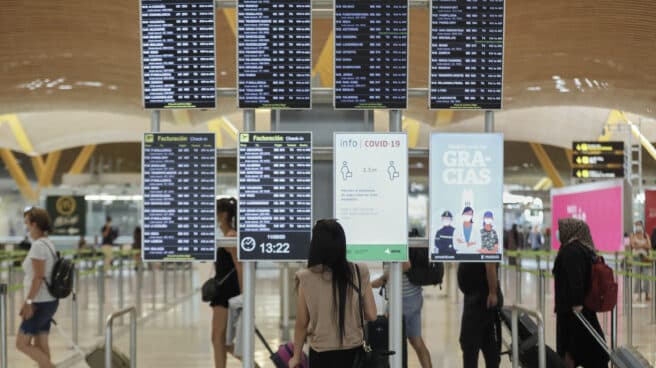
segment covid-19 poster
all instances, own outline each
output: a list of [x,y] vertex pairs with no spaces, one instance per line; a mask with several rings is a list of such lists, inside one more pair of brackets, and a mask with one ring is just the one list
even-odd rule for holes
[[503,136],[499,134],[450,134],[436,133],[431,136],[430,147],[430,222],[429,245],[431,261],[470,262],[497,262],[502,259],[503,243]]

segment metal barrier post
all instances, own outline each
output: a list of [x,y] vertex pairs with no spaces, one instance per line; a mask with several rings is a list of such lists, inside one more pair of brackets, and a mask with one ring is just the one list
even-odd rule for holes
[[539,283],[538,292],[539,295],[538,304],[539,311],[545,320],[546,318],[546,277],[544,273],[545,271],[540,270],[538,280]]
[[628,287],[627,285],[628,293],[628,303],[626,307],[627,311],[627,319],[626,323],[627,329],[626,343],[628,346],[632,346],[633,322],[633,279],[631,275],[631,271],[629,270],[630,266],[627,261],[627,268],[626,273],[628,277]]
[[651,322],[652,324],[656,323],[656,269],[656,260],[653,260],[652,269],[652,276],[653,278],[651,282],[652,299],[651,318]]
[[136,278],[137,276],[136,283],[136,295],[137,313],[140,318],[143,313],[142,299],[143,289],[143,265],[140,261],[136,265],[137,269]]
[[[15,334],[16,328],[16,320],[15,301],[15,297],[16,291],[9,293],[9,313],[10,317],[9,331]],[[13,275],[14,271],[13,262],[13,257],[10,261],[8,269],[8,285],[11,286],[15,283]]]
[[628,273],[630,272],[628,269],[628,261],[625,255],[623,262],[623,268],[624,272],[623,279],[623,295],[624,299],[623,306],[623,315],[626,316],[628,315],[629,300],[632,295],[631,287],[629,284],[629,280]]
[[515,368],[519,367],[519,349],[518,326],[519,313],[521,312],[532,316],[537,320],[538,330],[537,332],[538,336],[538,368],[546,368],[546,355],[545,332],[544,319],[540,313],[531,310],[518,305],[514,305],[509,308],[511,308],[512,318],[511,323],[512,345],[512,367]]
[[8,284],[0,284],[0,354],[0,368],[8,368],[8,351],[7,346],[8,342],[7,331],[7,300]]
[[522,286],[521,265],[521,254],[518,254],[516,258],[516,263],[515,276],[516,280],[515,289],[515,300],[517,304],[521,304],[522,300],[522,294],[521,290]]
[[118,294],[119,299],[118,303],[119,305],[119,309],[123,309],[124,305],[124,295],[123,274],[123,268],[124,264],[123,259],[123,253],[119,251],[119,269],[117,283],[118,281],[118,290],[119,296]]
[[98,296],[98,335],[103,335],[103,320],[104,316],[105,296],[105,288],[104,269],[104,265],[100,265],[97,272],[99,277],[97,278],[98,282],[97,292]]
[[133,306],[111,314],[107,317],[105,335],[105,368],[112,368],[112,359],[113,333],[113,321],[117,318],[129,313],[130,315],[130,368],[136,368],[137,334],[136,335],[137,327],[137,313],[135,307]]
[[173,274],[173,296],[174,300],[177,299],[178,285],[178,275],[179,271],[180,263],[176,262],[174,265]]
[[617,305],[611,312],[611,348],[613,351],[617,348],[618,344],[617,337]]
[[512,368],[519,368],[519,351],[518,347],[519,343],[518,330],[518,310],[513,308],[511,314],[512,312],[511,324],[512,346]]
[[255,366],[254,355],[254,333],[255,325],[254,321],[255,317],[255,312],[254,308],[255,300],[255,262],[243,262],[243,293],[244,297],[242,315],[242,329],[243,347],[243,367],[252,368]]
[[163,274],[163,290],[164,304],[166,305],[168,302],[168,263],[164,262],[166,263],[162,263],[163,269],[164,267]]
[[79,271],[76,269],[74,269],[73,287],[72,294],[71,304],[72,310],[72,337],[73,341],[77,346],[79,339],[78,341],[79,331],[78,310],[77,291],[79,283]]
[[282,290],[281,294],[282,298],[282,319],[281,323],[282,333],[281,335],[282,341],[290,341],[289,321],[290,317],[290,300],[289,270],[289,266],[287,262],[286,262],[281,265],[281,270]]
[[[403,313],[402,302],[402,263],[398,262],[391,263],[389,278],[390,276],[389,315],[389,332],[390,350],[396,353],[390,357],[390,366],[393,368],[398,368],[402,367],[402,326],[402,317]],[[458,299],[458,292],[456,289],[456,294]]]
[[152,265],[151,270],[152,294],[151,293],[153,311],[157,310],[156,309],[156,300],[157,292],[156,294],[157,288],[157,280],[156,275],[157,277],[157,272],[154,266],[155,265]]

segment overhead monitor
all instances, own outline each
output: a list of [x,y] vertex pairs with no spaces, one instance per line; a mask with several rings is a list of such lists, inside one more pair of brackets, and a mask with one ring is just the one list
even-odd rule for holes
[[429,251],[431,261],[450,262],[498,262],[502,260],[504,227],[503,196],[503,161],[503,136],[499,134],[457,134],[433,133],[430,138],[429,169],[430,191],[430,216]]
[[145,261],[197,261],[215,260],[216,244],[215,236],[216,220],[216,164],[215,135],[211,133],[184,134],[180,133],[148,133],[144,134],[142,171],[143,177],[143,229],[142,256]]
[[238,0],[238,99],[240,108],[301,109],[311,109],[312,44],[311,0]]
[[408,261],[408,158],[407,135],[403,133],[334,133],[334,216],[345,229],[348,259],[352,261]]
[[238,170],[239,187],[238,218],[239,260],[244,261],[254,261],[271,260],[275,261],[308,260],[312,223],[312,133],[300,133],[272,132],[256,133],[239,133]]
[[431,109],[483,109],[488,110],[501,109],[503,92],[504,20],[505,5],[504,0],[483,0],[479,1],[463,0],[431,0],[430,84],[429,105]]
[[142,72],[143,92],[143,104],[146,109],[189,109],[200,108],[205,109],[214,108],[216,104],[215,43],[215,0],[141,0],[140,4]]
[[338,109],[405,109],[407,105],[408,71],[408,26],[409,22],[408,11],[408,0],[375,0],[371,1],[353,0],[334,0],[334,107]]

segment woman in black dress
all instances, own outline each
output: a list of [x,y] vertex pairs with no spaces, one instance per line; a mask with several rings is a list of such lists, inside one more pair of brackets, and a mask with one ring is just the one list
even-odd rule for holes
[[555,261],[553,272],[555,280],[555,309],[557,320],[557,353],[565,360],[567,368],[572,368],[581,366],[585,368],[599,368],[608,366],[609,357],[589,332],[577,318],[573,312],[580,312],[602,337],[603,332],[597,318],[596,313],[583,306],[585,296],[589,289],[593,257],[596,253],[588,225],[583,221],[571,218],[566,218],[558,220],[558,229],[561,246]]
[[[242,276],[242,269],[240,264],[237,260],[236,248],[221,248],[219,247],[217,251],[217,259],[215,263],[215,278],[218,280],[225,280],[218,290],[217,295],[210,303],[213,312],[212,323],[212,343],[214,350],[214,354],[215,368],[226,368],[227,352],[231,350],[226,344],[226,333],[228,313],[228,300],[240,294]],[[217,201],[217,212],[219,228],[225,237],[237,237],[236,226],[237,204],[236,199],[232,198],[222,198]]]

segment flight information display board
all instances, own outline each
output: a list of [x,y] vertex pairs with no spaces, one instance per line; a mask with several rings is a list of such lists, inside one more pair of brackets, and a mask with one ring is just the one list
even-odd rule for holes
[[403,109],[407,108],[408,64],[408,0],[403,0],[334,0],[335,64],[334,107],[338,109]]
[[171,109],[214,108],[216,104],[215,55],[215,11],[214,0],[141,0],[141,43],[144,108],[149,109]]
[[240,108],[307,109],[311,108],[312,54],[311,50],[312,38],[311,0],[238,0],[238,99]]
[[239,259],[243,261],[270,260],[304,260],[308,258],[312,224],[312,144],[311,133],[243,133],[239,135],[238,167],[239,189]]
[[431,0],[431,62],[429,103],[431,109],[502,109],[503,78],[504,20],[504,0]]
[[573,154],[571,163],[573,167],[572,176],[579,179],[602,179],[621,178],[625,177],[625,172],[629,162],[629,159],[625,153],[623,141],[608,141],[604,142],[592,141],[574,141],[572,145]]
[[216,162],[215,137],[214,133],[182,134],[146,133],[144,137],[143,150],[143,227],[142,256],[145,261],[177,261],[214,260],[216,247],[215,235],[216,221],[215,195],[216,179]]

